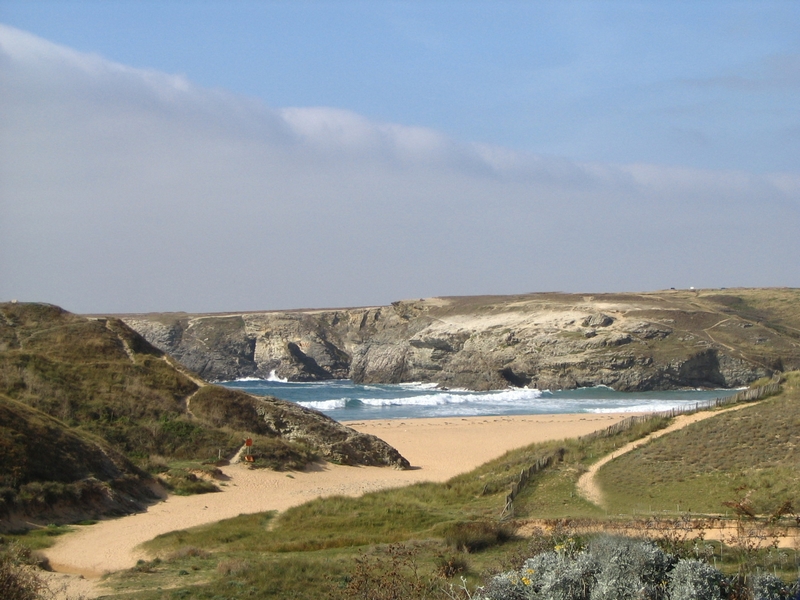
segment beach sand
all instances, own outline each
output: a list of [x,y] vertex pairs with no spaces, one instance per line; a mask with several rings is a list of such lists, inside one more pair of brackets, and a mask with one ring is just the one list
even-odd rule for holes
[[222,487],[223,492],[188,497],[172,496],[165,501],[152,505],[146,512],[100,522],[94,525],[76,527],[76,531],[60,538],[56,545],[44,552],[55,570],[95,579],[104,573],[132,567],[139,558],[150,558],[136,546],[163,533],[209,523],[243,514],[273,510],[280,511],[318,497],[337,495],[357,496],[364,493],[424,481],[440,482],[472,469],[511,450],[536,442],[580,436],[616,423],[631,414],[555,414],[520,416],[420,419],[351,422],[346,424],[359,431],[376,435],[395,447],[408,459],[414,468],[406,471],[375,467],[350,467],[319,463],[303,472],[280,473],[264,470],[251,470],[243,464],[234,464],[221,469],[229,479]]

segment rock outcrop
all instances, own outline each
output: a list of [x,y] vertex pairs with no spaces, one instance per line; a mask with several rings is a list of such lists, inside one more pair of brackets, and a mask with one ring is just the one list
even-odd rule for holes
[[800,368],[800,291],[793,289],[744,289],[738,290],[670,291],[641,294],[604,294],[591,296],[564,294],[534,294],[518,296],[437,298],[397,302],[390,306],[350,309],[251,313],[218,315],[161,314],[123,316],[124,321],[152,343],[207,379],[220,381],[246,377],[268,378],[272,374],[295,381],[348,378],[361,383],[435,382],[441,386],[481,390],[520,386],[556,389],[606,385],[621,391],[670,389],[690,387],[737,387],[778,370]]

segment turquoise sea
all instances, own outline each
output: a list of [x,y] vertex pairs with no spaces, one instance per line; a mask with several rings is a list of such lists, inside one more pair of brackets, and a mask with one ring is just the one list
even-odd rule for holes
[[318,410],[340,421],[375,419],[450,417],[535,414],[577,413],[632,412],[659,411],[696,404],[733,394],[736,390],[698,390],[632,393],[621,393],[607,387],[597,387],[558,391],[517,388],[487,392],[436,389],[435,384],[408,383],[400,384],[361,385],[345,380],[305,383],[289,383],[273,377],[269,380],[251,379],[223,382],[222,385],[257,395],[270,395]]

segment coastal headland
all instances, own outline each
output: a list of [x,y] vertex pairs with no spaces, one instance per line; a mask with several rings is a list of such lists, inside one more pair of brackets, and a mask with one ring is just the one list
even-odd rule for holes
[[540,293],[509,296],[446,297],[399,301],[387,306],[344,309],[238,312],[219,314],[157,313],[119,316],[151,343],[209,381],[275,376],[297,382],[347,378],[359,383],[431,382],[446,387],[482,390],[529,386],[541,389],[566,389],[604,385],[623,391],[738,387],[777,371],[800,369],[800,290],[785,288],[672,290],[642,293],[586,294]]

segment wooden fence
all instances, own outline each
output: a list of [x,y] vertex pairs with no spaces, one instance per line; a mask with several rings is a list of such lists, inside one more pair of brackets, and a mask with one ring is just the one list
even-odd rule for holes
[[513,502],[515,498],[532,476],[533,476],[547,468],[554,462],[562,460],[565,452],[565,448],[560,448],[548,456],[539,459],[530,467],[521,471],[517,479],[512,484],[509,493],[506,497],[505,502],[505,506],[500,516],[501,518],[508,517],[513,517]]
[[[666,411],[630,417],[599,431],[581,437],[581,439],[590,440],[599,437],[609,437],[627,430],[638,424],[657,417],[674,417],[680,414],[689,414],[703,410],[747,402],[752,402],[777,393],[781,390],[781,375],[775,375],[769,384],[750,389],[742,390],[731,396],[718,398],[682,408],[676,408]],[[500,519],[513,517],[513,503],[515,498],[532,476],[537,474],[550,466],[554,462],[562,460],[565,452],[565,448],[560,448],[550,455],[539,459],[529,469],[523,469],[511,488],[505,500],[505,504]]]
[[701,411],[746,402],[753,402],[781,391],[781,375],[775,375],[770,383],[751,389],[742,390],[733,395],[696,403],[682,408],[676,408],[666,411],[655,412],[627,418],[605,429],[584,436],[580,439],[589,440],[599,437],[609,437],[629,429],[638,424],[654,418],[661,417],[672,418],[681,414],[690,414]]

